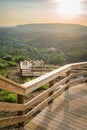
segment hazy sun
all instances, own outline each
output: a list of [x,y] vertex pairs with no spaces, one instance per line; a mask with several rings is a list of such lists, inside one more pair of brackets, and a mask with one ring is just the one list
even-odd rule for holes
[[58,11],[61,16],[66,17],[74,17],[82,13],[82,9],[81,2],[80,0],[56,0],[57,3],[58,1]]

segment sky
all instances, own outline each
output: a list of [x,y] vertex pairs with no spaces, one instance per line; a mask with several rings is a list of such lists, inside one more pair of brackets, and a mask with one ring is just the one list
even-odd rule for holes
[[10,26],[23,24],[40,23],[71,23],[85,25],[87,26],[87,0],[0,0],[0,26]]

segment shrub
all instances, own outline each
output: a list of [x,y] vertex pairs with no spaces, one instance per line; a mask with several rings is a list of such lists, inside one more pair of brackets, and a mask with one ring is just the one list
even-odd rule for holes
[[0,92],[0,96],[5,96],[9,94],[9,92],[7,91],[1,90]]
[[45,90],[47,90],[49,87],[49,83],[46,84],[37,89],[36,91]]
[[18,65],[14,62],[8,62],[8,66],[11,67],[16,67]]
[[45,90],[49,88],[49,83],[44,85],[41,87],[41,88]]
[[17,99],[15,95],[11,93],[10,93],[6,96],[4,96],[4,101],[9,102],[13,102],[13,103],[17,102]]
[[1,59],[8,61],[12,61],[12,59],[13,61],[12,56],[6,55],[8,56],[5,56]]
[[2,69],[8,67],[8,63],[5,61],[1,59],[0,60],[0,68]]
[[0,101],[7,102],[12,102],[13,103],[17,102],[17,98],[15,94],[9,92],[4,90],[0,90]]
[[15,60],[14,58],[15,62],[20,63],[20,61],[24,61],[25,59],[25,57],[23,56],[17,56],[16,58],[15,56]]
[[5,77],[7,77],[8,74],[7,73],[5,70],[1,70],[0,72],[0,76],[1,75]]

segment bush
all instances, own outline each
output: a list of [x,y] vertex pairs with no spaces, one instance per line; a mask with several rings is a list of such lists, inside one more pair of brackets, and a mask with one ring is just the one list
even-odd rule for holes
[[0,60],[0,68],[2,69],[8,67],[8,63],[5,61],[1,59]]
[[9,92],[7,91],[1,90],[0,92],[0,96],[5,96],[9,94]]
[[10,93],[6,96],[4,96],[4,101],[9,102],[13,102],[13,103],[17,102],[17,99],[15,95],[11,93]]
[[15,94],[9,92],[4,90],[1,90],[0,93],[0,101],[6,102],[10,102],[14,103],[17,102],[17,98]]
[[5,77],[7,77],[7,72],[5,70],[1,70],[0,72],[0,76],[1,75]]
[[5,56],[1,59],[8,61],[12,61],[12,59],[13,61],[12,56],[7,55],[9,56]]
[[8,62],[8,66],[11,67],[16,67],[18,65],[14,62]]
[[49,87],[49,83],[46,84],[37,89],[36,91],[45,90],[47,90]]
[[20,63],[20,61],[24,61],[25,59],[25,57],[23,56],[17,56],[16,58],[15,56],[15,60],[14,58],[15,62]]
[[49,83],[44,85],[41,87],[41,88],[45,90],[49,88]]

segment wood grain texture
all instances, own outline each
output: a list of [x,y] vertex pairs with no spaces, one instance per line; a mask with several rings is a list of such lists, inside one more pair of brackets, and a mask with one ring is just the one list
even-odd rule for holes
[[86,84],[79,84],[81,85],[77,85],[70,88],[59,97],[54,100],[53,103],[48,106],[39,114],[34,118],[27,124],[26,124],[25,128],[28,130],[87,130],[87,88]]
[[87,67],[87,62],[79,62],[81,63],[76,63],[72,64],[71,63],[72,69],[79,67]]
[[8,117],[0,119],[0,128],[4,128],[3,127],[15,124],[17,124],[17,123],[25,121],[25,115],[23,116],[18,116],[12,117]]
[[59,85],[64,84],[69,78],[70,80],[70,76],[67,76],[67,77],[63,79],[55,84],[50,88],[40,94],[31,100],[29,102],[25,103],[25,108],[27,109],[32,107],[33,105],[41,102],[47,98],[49,93],[52,91],[56,91],[54,90],[59,89]]
[[0,102],[0,111],[7,111],[11,112],[16,111],[21,111],[25,110],[25,108],[23,104],[11,103],[6,103]]
[[80,84],[81,83],[85,83],[87,79],[87,77],[83,77],[83,78],[73,80],[69,82],[69,85]]
[[[45,109],[37,116],[31,121],[31,125],[29,122],[26,126],[26,128],[31,128],[31,130],[44,130],[44,128],[48,130],[61,130],[59,129],[68,130],[87,130],[87,121],[86,123],[87,117],[87,84],[86,84],[82,86],[74,86],[74,83],[75,84],[80,84],[83,82],[87,83],[87,72],[86,70],[87,62],[82,62],[84,63],[78,63],[66,65],[53,71],[46,74],[22,85],[20,85],[12,81],[1,76],[0,77],[0,89],[8,90],[9,91],[18,94],[18,104],[14,103],[5,103],[1,102],[0,105],[0,111],[16,111],[19,113],[18,116],[2,118],[0,120],[0,128],[11,125],[19,123],[20,123],[22,127],[22,122],[24,122],[31,117],[40,110],[40,111],[47,106],[49,106]],[[26,103],[24,101],[25,96],[26,96],[31,92],[39,88],[46,83],[50,83],[50,88],[39,95],[30,101]],[[25,114],[24,110],[31,108],[35,104],[34,108]],[[73,74],[71,70],[72,68],[74,72],[74,68],[75,68],[77,72]],[[32,124],[36,124],[34,128]],[[79,122],[80,126],[76,124]],[[54,85],[54,82],[57,77],[56,81]],[[77,119],[75,124],[74,120]],[[50,104],[50,101],[52,105],[47,105]],[[56,99],[54,102],[52,100]],[[70,126],[68,125],[69,123],[70,121]],[[69,86],[73,86],[75,87],[71,87]],[[84,69],[85,66],[85,71]],[[69,88],[68,90],[66,89]],[[60,111],[59,113],[57,112]],[[66,116],[66,121],[65,119]]]
[[4,77],[0,76],[0,89],[3,89],[17,94],[24,95],[25,95],[25,89],[20,85],[11,80]]
[[67,87],[67,85],[65,85],[60,88],[54,93],[49,97],[48,97],[42,102],[31,110],[31,111],[26,114],[26,118],[31,118],[29,117],[33,116],[33,114],[34,114],[40,110],[41,110],[49,104],[47,103],[54,99],[58,97],[64,92]]
[[75,78],[79,76],[86,76],[87,75],[87,71],[81,71],[79,74],[78,72],[71,75],[71,78]]
[[71,70],[71,66],[69,65],[65,65],[67,66],[61,67],[60,68],[46,74],[39,77],[35,79],[30,82],[28,82],[22,85],[26,90],[26,94],[28,94],[33,91],[37,89],[38,88],[39,88],[43,85],[51,81],[59,76],[63,73],[67,72],[67,71]]

